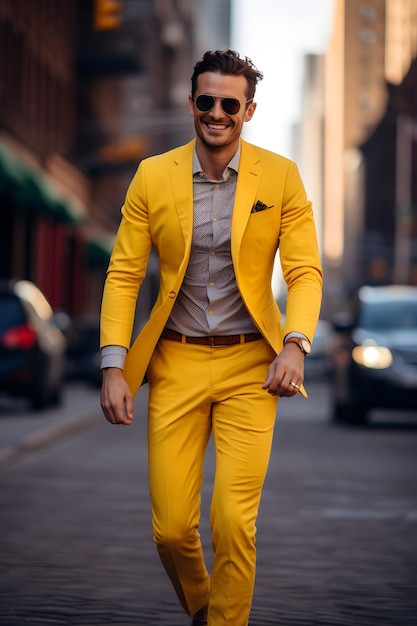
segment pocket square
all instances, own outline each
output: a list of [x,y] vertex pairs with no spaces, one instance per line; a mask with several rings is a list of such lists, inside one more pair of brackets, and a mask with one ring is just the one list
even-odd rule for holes
[[263,211],[270,208],[273,208],[274,205],[272,205],[268,206],[259,200],[258,200],[255,205],[253,205],[251,212],[254,213]]

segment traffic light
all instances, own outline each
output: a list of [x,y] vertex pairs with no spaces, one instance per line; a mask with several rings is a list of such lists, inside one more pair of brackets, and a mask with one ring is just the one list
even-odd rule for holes
[[110,164],[114,164],[126,162],[138,162],[143,156],[148,148],[148,143],[145,137],[137,136],[132,136],[130,137],[125,137],[104,146],[99,151],[98,157],[102,163]]
[[123,2],[120,0],[94,0],[94,5],[93,24],[94,30],[110,30],[118,28],[121,24],[123,20],[122,13]]

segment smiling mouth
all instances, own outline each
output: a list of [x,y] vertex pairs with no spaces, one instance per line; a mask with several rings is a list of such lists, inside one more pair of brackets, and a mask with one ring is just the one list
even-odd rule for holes
[[207,127],[210,129],[215,130],[223,130],[227,128],[228,126],[224,124],[219,124],[207,123]]

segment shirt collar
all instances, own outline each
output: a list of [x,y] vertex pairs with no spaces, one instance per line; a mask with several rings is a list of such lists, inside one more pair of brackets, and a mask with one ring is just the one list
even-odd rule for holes
[[[223,173],[223,177],[224,177],[226,170],[230,169],[238,173],[240,159],[241,147],[241,142],[239,141],[238,147],[235,153],[227,165]],[[203,171],[197,155],[196,147],[194,147],[193,162],[193,175],[198,174]]]

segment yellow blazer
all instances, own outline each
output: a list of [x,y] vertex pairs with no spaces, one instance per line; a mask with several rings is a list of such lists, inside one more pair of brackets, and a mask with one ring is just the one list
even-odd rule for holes
[[[129,349],[125,363],[124,374],[132,393],[136,393],[146,374],[147,366],[179,292],[189,260],[193,229],[193,191],[192,170],[194,140],[186,145],[142,161],[128,189],[122,211],[122,217],[105,282],[101,316],[101,345],[120,345]],[[281,351],[285,334],[295,330],[304,334],[312,340],[320,311],[322,279],[321,268],[311,204],[307,198],[296,164],[290,160],[242,140],[241,154],[231,229],[231,251],[237,283],[241,296],[256,326],[277,354]],[[159,257],[160,281],[159,293],[148,320],[131,347],[132,332],[137,295],[143,280],[152,246]],[[288,290],[284,330],[281,325],[281,315],[271,288],[271,282],[275,256],[279,250],[284,279]]]

